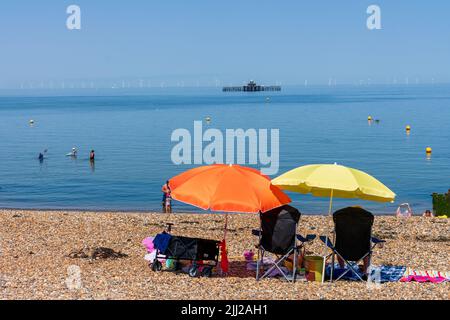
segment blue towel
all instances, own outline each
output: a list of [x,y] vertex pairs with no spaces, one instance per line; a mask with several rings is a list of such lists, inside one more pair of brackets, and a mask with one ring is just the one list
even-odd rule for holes
[[165,252],[169,244],[171,239],[171,235],[165,232],[163,233],[157,234],[153,241],[154,247],[159,250],[162,254],[165,254]]
[[398,282],[403,276],[406,270],[406,266],[389,266],[383,265],[379,267],[381,270],[381,282]]
[[[372,267],[371,276],[375,281],[377,271],[378,269],[380,273],[379,280],[380,283],[391,282],[397,282],[401,279],[407,267],[403,266],[392,266],[382,265],[376,267],[374,266]],[[348,267],[340,268],[339,264],[335,264],[335,267],[333,273],[333,278],[335,279],[337,278],[348,269]],[[341,279],[356,281],[360,280],[355,274],[351,269]],[[331,268],[331,265],[327,265],[326,270],[326,276],[329,280]],[[356,264],[352,263],[352,266],[357,270],[359,275],[363,277],[363,273],[361,272]]]

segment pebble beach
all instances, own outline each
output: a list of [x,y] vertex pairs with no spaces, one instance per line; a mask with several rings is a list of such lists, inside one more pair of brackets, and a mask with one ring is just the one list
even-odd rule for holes
[[[226,276],[216,275],[210,278],[191,278],[186,274],[170,272],[152,272],[144,258],[146,251],[141,242],[146,237],[155,235],[163,230],[167,222],[174,223],[172,234],[219,240],[223,237],[225,216],[218,214],[181,214],[105,212],[47,211],[0,210],[0,299],[176,299],[253,299],[260,300],[347,299],[450,299],[450,283],[388,283],[375,287],[368,287],[366,283],[346,281],[324,283],[299,281],[293,284],[277,279],[266,279],[256,282],[254,271],[247,271],[243,254],[244,250],[254,249],[257,240],[251,233],[252,228],[258,227],[258,216],[249,214],[233,214],[228,216],[227,242],[230,271]],[[373,260],[374,265],[392,265],[405,266],[421,270],[426,269],[449,271],[450,251],[450,224],[448,219],[415,217],[407,219],[399,219],[392,216],[376,216],[373,234],[387,241],[383,247],[375,250]],[[302,215],[299,228],[299,234],[325,234],[332,230],[332,219],[328,216],[314,216]],[[307,247],[307,254],[322,254],[324,249],[318,239]],[[67,284],[72,270],[79,270],[81,280],[76,289]],[[92,254],[99,248],[106,248],[113,253],[106,256]]]

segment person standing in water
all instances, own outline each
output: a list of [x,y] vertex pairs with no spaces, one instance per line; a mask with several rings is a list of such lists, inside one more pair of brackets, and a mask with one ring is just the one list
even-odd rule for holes
[[169,181],[167,181],[162,187],[163,196],[162,201],[162,205],[163,213],[170,213],[172,212],[171,205],[171,192],[169,184]]
[[93,150],[92,149],[89,155],[89,161],[91,169],[91,170],[94,174],[95,170],[95,151]]
[[46,148],[44,151],[39,153],[38,158],[38,160],[42,163],[44,160],[44,154],[46,154],[48,150]]
[[77,155],[77,149],[74,147],[73,146],[71,153],[69,155],[73,157],[76,157]]

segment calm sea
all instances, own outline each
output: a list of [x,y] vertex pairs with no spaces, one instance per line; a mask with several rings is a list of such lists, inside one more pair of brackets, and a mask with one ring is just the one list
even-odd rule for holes
[[[444,192],[450,188],[450,85],[411,86],[379,86],[295,87],[285,88],[279,93],[222,93],[220,88],[196,89],[144,89],[131,91],[103,90],[36,92],[0,92],[0,207],[15,208],[118,210],[160,210],[161,193],[160,189],[165,180],[191,167],[174,165],[171,161],[171,132],[179,127],[193,130],[194,121],[211,117],[212,122],[203,126],[218,129],[278,128],[280,132],[280,174],[294,167],[315,163],[337,163],[363,170],[378,178],[399,196],[394,204],[375,203],[355,200],[336,200],[335,208],[347,205],[361,204],[377,213],[393,213],[400,203],[409,202],[416,214],[431,207],[431,193]],[[325,213],[328,207],[328,199],[295,194],[290,194],[296,206],[304,213]],[[95,149],[97,157],[95,167],[91,167],[88,157],[90,149]],[[180,203],[175,203],[175,211],[198,211],[193,208]],[[77,160],[65,156],[74,145],[79,149]],[[37,158],[39,152],[48,149],[44,162],[40,163]],[[431,159],[426,158],[425,149],[428,145],[434,149]],[[368,115],[381,121],[368,125]],[[411,134],[406,136],[405,125],[411,125]],[[34,125],[28,124],[31,118],[35,121]]]

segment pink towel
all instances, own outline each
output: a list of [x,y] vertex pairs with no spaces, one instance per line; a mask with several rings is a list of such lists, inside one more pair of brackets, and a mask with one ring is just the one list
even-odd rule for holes
[[415,281],[421,283],[425,282],[440,283],[447,281],[449,281],[448,279],[441,277],[420,276],[409,276],[407,277],[402,277],[404,278],[400,279],[400,282],[410,282]]
[[404,275],[400,280],[400,282],[407,282],[416,281],[421,283],[425,282],[440,283],[447,281],[450,281],[450,272],[442,272],[431,270],[414,270],[410,268],[407,268]]
[[142,242],[142,246],[143,244],[146,248],[148,253],[152,253],[154,250],[154,245],[153,243],[154,237],[146,237]]

